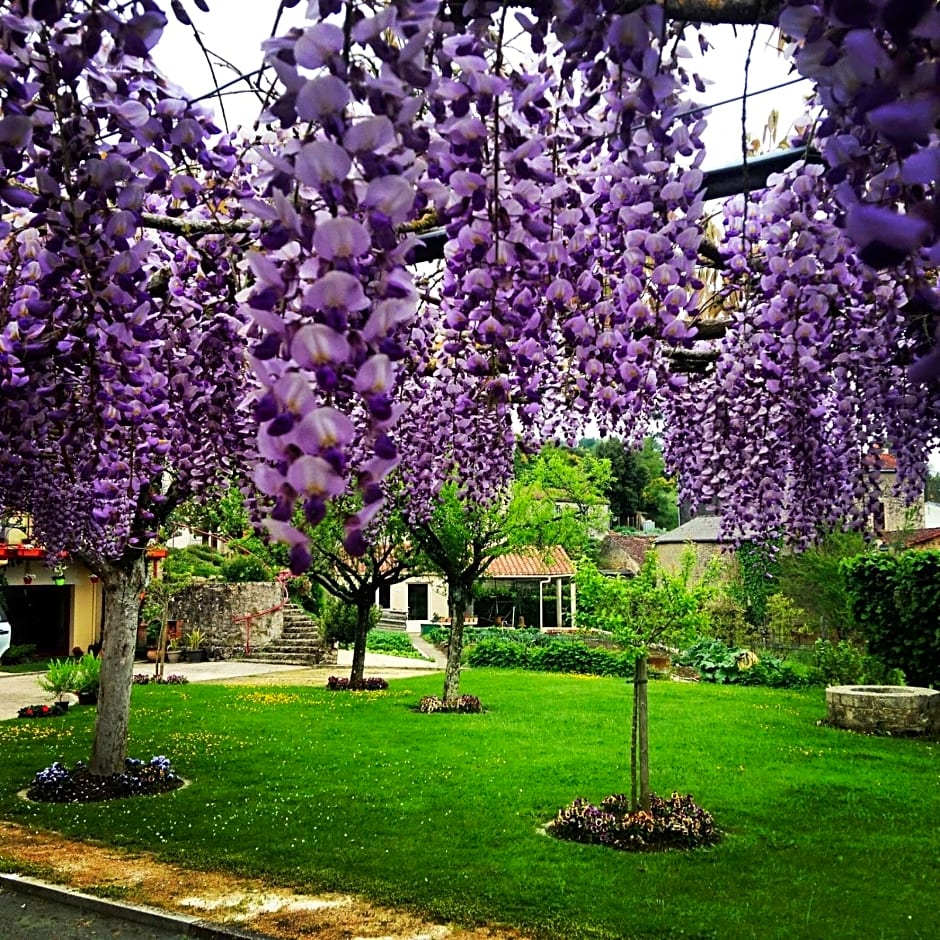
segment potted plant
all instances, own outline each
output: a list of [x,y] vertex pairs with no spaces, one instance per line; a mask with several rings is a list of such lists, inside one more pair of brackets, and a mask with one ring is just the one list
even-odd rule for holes
[[74,690],[78,696],[79,704],[97,704],[98,693],[100,682],[101,660],[92,653],[85,653],[77,662]]
[[206,639],[205,633],[197,628],[192,628],[183,638],[185,646],[187,662],[202,662],[205,656],[205,651],[202,647]]
[[46,675],[40,676],[37,680],[41,688],[54,695],[59,701],[63,701],[66,693],[75,691],[79,667],[79,663],[70,659],[51,660],[48,665]]
[[166,654],[166,662],[173,664],[179,663],[182,655],[181,642],[180,638],[175,637],[169,641]]

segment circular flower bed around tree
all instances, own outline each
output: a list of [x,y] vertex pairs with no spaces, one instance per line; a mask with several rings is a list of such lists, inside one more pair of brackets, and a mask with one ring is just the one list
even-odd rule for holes
[[380,677],[367,677],[362,679],[361,682],[352,682],[347,678],[342,678],[334,676],[330,676],[327,681],[327,689],[333,691],[381,691],[388,688],[388,682]]
[[580,797],[560,810],[546,830],[557,838],[591,844],[599,844],[624,851],[653,851],[677,848],[686,849],[715,844],[721,839],[721,833],[716,829],[712,815],[696,805],[690,795],[682,796],[674,792],[669,800],[652,794],[650,813],[642,811],[630,812],[630,800],[624,793],[607,796],[598,808]]
[[28,798],[35,801],[64,803],[68,802],[85,803],[128,797],[159,794],[177,789],[184,785],[184,780],[175,773],[168,758],[164,756],[155,756],[148,762],[130,758],[126,759],[124,772],[105,776],[91,774],[84,762],[78,762],[72,770],[57,762],[37,773],[26,792]]
[[462,695],[445,701],[437,696],[426,696],[422,698],[417,710],[422,713],[481,713],[483,709],[482,703],[478,697],[470,695]]
[[60,716],[68,712],[69,702],[57,701],[50,705],[46,704],[26,706],[18,710],[18,717],[23,718],[39,718]]

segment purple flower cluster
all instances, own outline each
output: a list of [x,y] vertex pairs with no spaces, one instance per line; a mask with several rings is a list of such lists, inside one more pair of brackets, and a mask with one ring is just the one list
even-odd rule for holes
[[380,677],[365,677],[359,682],[351,682],[349,678],[343,677],[329,676],[326,688],[331,691],[382,691],[388,689],[388,682]]
[[176,774],[168,758],[162,755],[154,757],[148,762],[130,758],[126,759],[123,772],[104,776],[91,774],[84,762],[77,762],[74,768],[70,769],[58,762],[37,773],[27,789],[28,798],[35,801],[63,803],[90,802],[167,792],[182,787],[185,781]]
[[418,712],[427,714],[438,713],[465,713],[474,714],[483,712],[483,707],[479,697],[465,694],[445,700],[435,696],[423,696],[418,707]]

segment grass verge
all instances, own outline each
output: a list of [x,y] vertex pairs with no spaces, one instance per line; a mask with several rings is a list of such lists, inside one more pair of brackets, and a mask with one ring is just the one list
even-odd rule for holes
[[59,719],[1,722],[0,813],[5,818],[133,849],[148,849],[179,864],[237,871],[303,887],[361,892],[383,903],[402,904],[435,917],[463,922],[511,923],[543,937],[584,938],[934,936],[940,903],[934,884],[940,841],[940,798],[936,743],[857,736],[815,724],[825,713],[822,693],[655,682],[650,688],[652,784],[657,793],[691,792],[726,834],[720,846],[695,852],[634,855],[548,838],[540,827],[577,795],[596,801],[626,787],[629,685],[621,680],[468,669],[462,690],[479,696],[489,710],[483,715],[421,715],[412,710],[423,694],[439,694],[439,675],[394,681],[387,692],[338,695],[313,687],[142,686],[134,689],[130,750],[136,758],[165,753],[192,786],[163,796],[89,805],[33,805],[15,798],[36,771],[56,760],[70,764],[89,755],[94,712],[75,708]]

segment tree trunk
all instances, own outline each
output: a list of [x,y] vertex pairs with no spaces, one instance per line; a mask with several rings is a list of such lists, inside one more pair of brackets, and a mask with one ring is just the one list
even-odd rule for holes
[[366,651],[367,637],[370,628],[371,612],[373,604],[370,596],[369,603],[365,606],[358,604],[352,663],[349,680],[352,687],[357,688],[362,686],[364,679],[364,667]]
[[637,698],[636,709],[639,765],[639,808],[649,813],[650,807],[648,729],[648,679],[647,658],[645,654],[637,658],[636,665],[635,682]]
[[636,677],[635,673],[632,691],[631,725],[630,748],[630,772],[631,794],[630,806],[631,812],[635,812],[639,809],[638,794],[638,687],[635,681]]
[[101,657],[101,672],[95,728],[89,769],[92,774],[105,775],[123,772],[127,749],[130,703],[140,595],[146,585],[148,572],[145,552],[125,566],[113,566],[104,572],[104,616]]
[[443,700],[446,702],[459,696],[461,662],[463,643],[464,615],[470,595],[470,591],[465,591],[461,585],[449,585],[448,590],[451,624],[443,693]]

